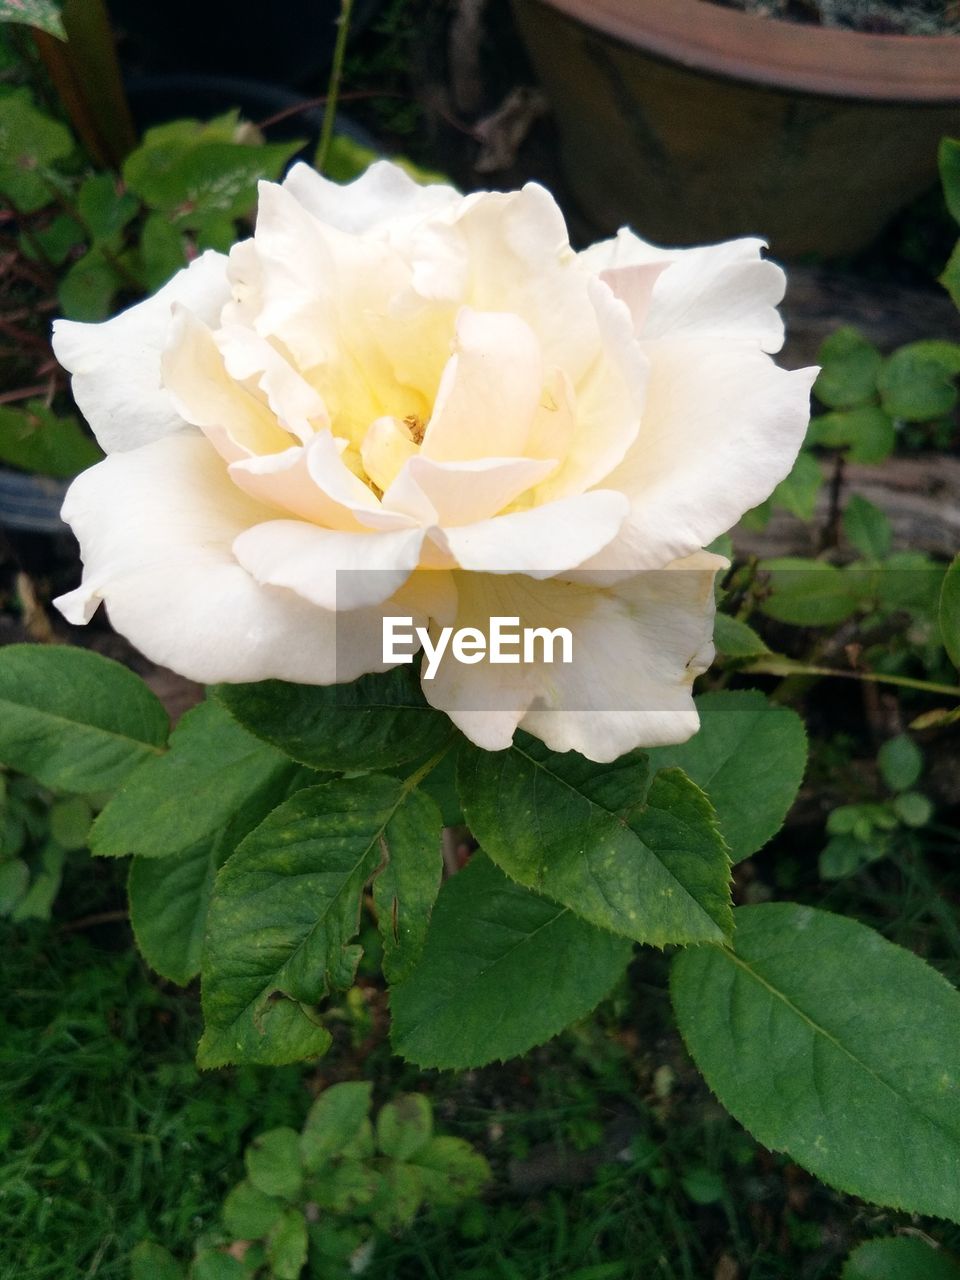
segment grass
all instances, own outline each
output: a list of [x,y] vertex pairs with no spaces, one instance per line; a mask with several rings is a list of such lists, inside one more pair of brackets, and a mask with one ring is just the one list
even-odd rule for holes
[[[242,1150],[255,1133],[282,1123],[300,1127],[312,1094],[334,1079],[368,1076],[380,1100],[412,1086],[429,1089],[441,1128],[475,1141],[493,1163],[496,1182],[481,1204],[420,1217],[411,1233],[383,1242],[367,1275],[373,1280],[800,1280],[829,1280],[855,1242],[909,1222],[828,1191],[787,1161],[762,1150],[712,1101],[676,1038],[665,992],[665,957],[645,950],[620,988],[594,1018],[522,1060],[467,1073],[418,1073],[392,1056],[383,1037],[382,997],[375,987],[340,1008],[332,1056],[313,1067],[197,1072],[191,1060],[201,1021],[196,991],[178,991],[149,974],[132,949],[124,922],[66,931],[62,923],[120,903],[122,868],[75,859],[51,925],[0,926],[5,978],[0,1017],[0,1280],[116,1280],[127,1277],[129,1250],[151,1237],[187,1260],[198,1237],[216,1227],[222,1197],[242,1173]],[[958,966],[953,937],[942,929],[944,892],[952,893],[946,868],[916,863],[916,852],[831,891],[832,909],[853,910],[951,970]],[[815,857],[803,863],[788,843],[761,868],[788,870],[796,891],[814,883]],[[956,847],[948,828],[930,857],[947,859]],[[959,1235],[936,1224],[913,1223],[954,1246]]]

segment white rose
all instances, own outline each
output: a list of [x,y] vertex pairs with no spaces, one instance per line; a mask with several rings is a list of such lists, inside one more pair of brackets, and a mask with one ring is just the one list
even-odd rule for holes
[[783,272],[760,256],[762,241],[747,239],[707,248],[665,252],[626,233],[577,255],[556,204],[543,188],[462,196],[446,186],[421,187],[383,162],[343,188],[298,165],[281,185],[262,183],[256,233],[225,256],[206,252],[153,297],[102,325],[57,322],[55,352],[72,375],[75,398],[109,457],[73,481],[62,512],[80,540],[84,583],[56,602],[70,622],[85,622],[103,600],[114,627],[153,660],[201,682],[279,679],[325,685],[383,669],[381,619],[406,614],[418,625],[472,625],[496,615],[572,629],[576,659],[571,665],[461,666],[448,661],[423,692],[482,748],[505,748],[519,724],[555,748],[607,762],[633,747],[682,741],[697,729],[690,684],[712,658],[713,577],[722,560],[702,550],[788,474],[804,435],[813,370],[783,372],[768,358],[782,343]]

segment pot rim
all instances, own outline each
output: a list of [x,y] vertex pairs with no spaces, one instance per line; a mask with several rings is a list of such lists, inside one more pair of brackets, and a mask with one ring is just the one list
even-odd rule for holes
[[795,23],[725,8],[705,0],[514,0],[518,3],[538,3],[633,47],[688,68],[754,84],[826,96],[892,102],[960,104],[960,35],[881,35]]

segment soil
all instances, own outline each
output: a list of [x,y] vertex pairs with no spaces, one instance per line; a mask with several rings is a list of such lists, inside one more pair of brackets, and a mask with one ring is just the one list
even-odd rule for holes
[[872,34],[921,35],[960,34],[960,5],[954,0],[916,0],[905,5],[897,0],[706,0],[727,7],[763,16],[802,23],[849,29]]

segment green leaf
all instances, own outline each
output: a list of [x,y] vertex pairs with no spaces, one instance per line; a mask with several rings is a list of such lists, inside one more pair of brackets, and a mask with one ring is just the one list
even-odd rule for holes
[[382,1153],[399,1161],[408,1161],[428,1144],[433,1134],[432,1106],[428,1098],[418,1093],[409,1093],[401,1096],[384,1106],[378,1115],[376,1127],[377,1143]]
[[896,815],[905,825],[916,828],[920,828],[930,821],[933,814],[933,806],[928,797],[920,793],[907,791],[896,796],[893,801],[893,808]]
[[719,1099],[768,1149],[783,1151],[826,1183],[870,1201],[914,1212],[960,1219],[960,996],[931,966],[857,922],[789,902],[738,908],[736,950],[702,947],[681,952],[674,961],[671,988],[679,1025],[689,1050]]
[[921,751],[910,737],[905,734],[901,734],[883,743],[879,750],[877,760],[882,777],[889,788],[894,791],[904,791],[911,787],[918,779],[922,770],[923,760]]
[[231,1189],[224,1202],[222,1216],[225,1229],[236,1239],[255,1239],[265,1236],[281,1217],[284,1207],[282,1199],[263,1191],[247,1179]]
[[208,916],[207,942],[203,966],[203,999],[206,1028],[199,1052],[201,1065],[212,1066],[232,1061],[294,1061],[322,1050],[288,1043],[274,1045],[266,1027],[261,1035],[258,1025],[271,999],[277,993],[302,1006],[314,1005],[332,988],[344,988],[352,982],[360,949],[349,944],[358,931],[361,894],[383,860],[383,841],[392,842],[391,825],[409,791],[395,779],[372,775],[304,789],[271,813],[243,842],[218,874]]
[[320,1208],[330,1210],[332,1214],[342,1215],[355,1213],[359,1209],[369,1205],[383,1192],[384,1180],[380,1171],[360,1161],[348,1158],[338,1160],[334,1165],[324,1168],[308,1183],[307,1194]]
[[756,632],[747,624],[738,618],[719,611],[715,616],[714,641],[717,652],[734,659],[745,659],[769,653],[769,648]]
[[849,541],[867,560],[875,562],[883,561],[890,553],[892,541],[892,530],[889,520],[879,508],[858,494],[853,494],[849,500],[843,515],[844,531]]
[[62,878],[62,871],[66,855],[64,849],[49,841],[42,850],[39,870],[33,879],[26,893],[12,909],[10,915],[13,922],[21,922],[29,919],[49,920],[54,900],[59,890]]
[[854,462],[870,464],[885,460],[893,450],[896,440],[895,426],[892,417],[878,406],[868,405],[818,416],[811,421],[807,439],[809,444],[835,448],[848,447],[847,457]]
[[701,791],[676,769],[653,779],[645,756],[634,753],[612,764],[597,765],[574,753],[553,753],[537,739],[522,734],[508,751],[486,752],[464,742],[459,763],[459,789],[468,825],[488,856],[515,881],[557,900],[588,921],[635,940],[661,946],[671,942],[718,941],[729,935],[731,924],[728,853],[717,830],[715,814]]
[[241,1262],[227,1253],[218,1249],[204,1249],[196,1255],[190,1270],[190,1280],[245,1280],[246,1272]]
[[302,686],[274,680],[253,684],[219,685],[214,694],[244,727],[296,760],[315,768],[337,770],[388,769],[406,761],[424,758],[436,751],[451,733],[449,719],[426,704],[415,672],[407,665],[381,675],[368,675],[348,685]]
[[75,262],[61,279],[58,292],[59,299],[64,315],[69,319],[93,323],[102,321],[110,315],[114,296],[120,283],[116,270],[103,254],[99,247],[95,246]]
[[946,289],[955,306],[960,307],[960,240],[958,240],[951,253],[942,273],[938,278],[938,282]]
[[0,96],[0,191],[20,213],[30,213],[52,202],[53,194],[45,173],[55,162],[68,156],[73,150],[73,140],[69,130],[62,123],[35,109],[29,90],[23,89]]
[[392,1042],[396,1053],[424,1067],[471,1067],[519,1055],[554,1036],[568,1024],[590,1012],[621,976],[633,952],[630,941],[590,925],[567,909],[508,880],[484,855],[477,853],[466,868],[446,882],[439,896],[421,961],[406,980],[391,988]]
[[183,1271],[172,1255],[164,1247],[150,1241],[142,1241],[132,1250],[130,1256],[131,1280],[183,1280]]
[[399,981],[409,973],[422,951],[434,903],[439,891],[443,868],[441,845],[442,817],[433,800],[418,790],[410,795],[391,823],[389,840],[384,840],[385,863],[374,880],[373,893],[383,947],[383,972],[389,983]]
[[960,1267],[952,1255],[938,1249],[915,1237],[902,1236],[868,1241],[856,1248],[847,1260],[840,1280],[960,1280]]
[[340,1083],[326,1088],[312,1105],[300,1138],[301,1159],[307,1172],[316,1172],[334,1156],[342,1153],[344,1149],[355,1140],[368,1116],[371,1101],[372,1085],[367,1081]]
[[864,404],[875,396],[877,379],[882,361],[879,351],[856,330],[849,327],[842,327],[832,334],[821,344],[816,361],[822,367],[813,389],[818,400],[829,407],[842,409]]
[[23,408],[0,406],[0,461],[25,470],[60,478],[70,478],[102,459],[102,453],[73,417],[59,417],[40,401],[32,400]]
[[[44,226],[40,228],[33,229],[30,238],[21,233],[20,247],[25,256],[36,261],[41,255],[56,265],[62,264],[75,248],[86,243],[86,232],[70,215],[62,214],[55,217]],[[39,246],[41,253],[38,254],[35,246]]]
[[791,708],[770,704],[761,692],[745,690],[702,694],[694,700],[701,719],[701,730],[684,744],[654,749],[649,754],[653,768],[679,767],[706,793],[717,814],[721,831],[736,863],[761,849],[781,828],[803,780],[807,756],[807,739],[802,720]]
[[77,194],[77,209],[86,229],[90,234],[94,243],[112,242],[139,211],[139,202],[132,194],[118,190],[117,181],[110,173],[94,174],[83,182]]
[[256,202],[257,182],[262,179],[276,180],[289,160],[303,145],[299,140],[262,145],[250,145],[218,140],[179,139],[163,144],[162,149],[154,145],[145,146],[130,155],[124,165],[124,177],[128,187],[152,208],[168,214],[178,226],[193,227],[214,216],[223,219],[239,218],[252,210]]
[[175,274],[187,265],[184,234],[171,224],[166,216],[160,213],[153,213],[145,221],[140,239],[140,262],[145,284],[149,290],[158,290]]
[[960,141],[950,138],[942,138],[939,145],[938,158],[941,181],[947,206],[955,221],[960,222]]
[[390,1165],[383,1176],[383,1191],[371,1214],[373,1223],[379,1230],[388,1232],[408,1227],[413,1220],[423,1201],[425,1190],[423,1172],[415,1165],[394,1162]]
[[9,916],[27,893],[30,881],[30,868],[20,857],[0,862],[0,916]]
[[63,26],[61,15],[62,5],[51,0],[0,0],[0,23],[11,23],[27,25],[38,29],[61,40],[66,40],[66,33]]
[[893,416],[908,421],[926,422],[949,414],[956,404],[958,394],[954,381],[960,370],[960,346],[946,341],[931,340],[915,342],[898,349],[885,362],[878,382],[884,409]]
[[760,603],[761,611],[776,620],[802,626],[827,626],[841,622],[857,610],[861,597],[856,577],[845,574],[833,564],[796,557],[783,557],[760,562],[760,569],[769,574],[769,593]]
[[940,592],[938,614],[940,631],[945,649],[955,667],[960,668],[960,553],[952,562],[944,576]]
[[771,496],[772,503],[786,509],[801,520],[808,521],[813,519],[816,508],[816,500],[823,483],[823,477],[820,465],[816,458],[808,452],[801,450],[791,471],[786,478],[777,485]]
[[479,1194],[491,1177],[490,1168],[485,1158],[464,1140],[449,1136],[439,1136],[431,1139],[412,1159],[421,1172],[426,1198],[434,1206],[452,1205]]
[[29,775],[55,790],[79,793],[103,793],[117,788],[137,765],[158,754],[167,737],[168,719],[159,701],[136,675],[112,660],[82,649],[65,646],[9,645],[0,650],[0,762]]
[[50,834],[53,840],[65,850],[77,850],[87,846],[93,814],[89,801],[82,797],[76,796],[59,800],[52,804],[49,811]]
[[131,863],[128,881],[128,892],[131,922],[139,950],[150,966],[163,977],[184,987],[199,973],[207,913],[217,870],[234,846],[217,837],[200,843],[161,861],[137,856]]
[[128,779],[95,821],[91,836],[91,851],[100,856],[123,856],[133,851],[141,857],[157,858],[170,856],[209,838],[229,822],[240,809],[266,791],[278,804],[292,772],[289,759],[247,732],[214,701],[205,701],[185,714],[171,735],[168,753],[144,762]]
[[257,1136],[245,1151],[245,1161],[248,1178],[253,1187],[265,1195],[291,1199],[298,1195],[302,1186],[303,1177],[300,1160],[299,1135],[290,1127],[280,1127]]
[[275,1280],[297,1280],[307,1262],[308,1240],[306,1222],[303,1214],[299,1209],[289,1208],[268,1234],[267,1255]]

